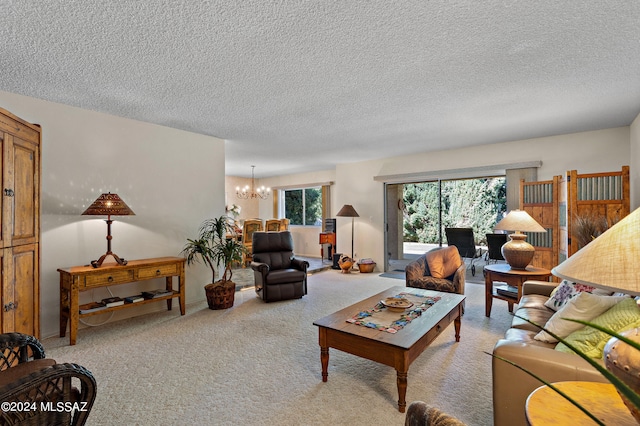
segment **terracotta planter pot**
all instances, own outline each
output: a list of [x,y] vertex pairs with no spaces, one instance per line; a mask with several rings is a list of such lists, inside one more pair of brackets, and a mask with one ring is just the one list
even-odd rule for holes
[[235,283],[229,280],[227,281],[218,281],[204,286],[205,291],[209,308],[213,310],[226,309],[232,307],[234,303],[235,291]]

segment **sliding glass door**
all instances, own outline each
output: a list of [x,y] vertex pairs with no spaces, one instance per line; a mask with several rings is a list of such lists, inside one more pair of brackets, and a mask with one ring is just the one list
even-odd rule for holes
[[486,245],[485,234],[492,232],[494,226],[506,211],[506,183],[504,177],[488,177],[484,178],[449,180],[440,180],[425,182],[394,184],[386,184],[386,251],[386,270],[403,270],[407,263],[432,248],[446,243],[444,229],[448,227],[464,227],[473,229],[477,245]]

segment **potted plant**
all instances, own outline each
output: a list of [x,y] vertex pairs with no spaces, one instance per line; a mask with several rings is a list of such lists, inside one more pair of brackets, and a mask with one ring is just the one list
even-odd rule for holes
[[[235,227],[227,216],[205,220],[200,227],[198,237],[194,239],[187,239],[187,243],[181,252],[186,256],[188,265],[201,261],[212,270],[212,282],[204,286],[208,303],[210,309],[225,309],[234,306],[235,284],[231,279],[233,274],[232,269],[233,262],[241,262],[245,248],[236,236]],[[220,279],[216,282],[216,273],[215,268],[219,265],[224,265],[224,271]]]

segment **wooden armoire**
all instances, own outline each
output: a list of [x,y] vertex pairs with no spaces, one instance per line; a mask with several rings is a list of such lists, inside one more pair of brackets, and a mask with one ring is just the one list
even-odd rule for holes
[[0,108],[0,141],[2,148],[2,160],[0,164],[2,181],[0,204],[1,219],[0,234],[0,279],[1,283],[0,312],[0,332],[20,332],[40,338],[40,301],[39,286],[40,264],[39,254],[40,230],[40,176],[41,130],[40,126],[25,121],[5,110]]

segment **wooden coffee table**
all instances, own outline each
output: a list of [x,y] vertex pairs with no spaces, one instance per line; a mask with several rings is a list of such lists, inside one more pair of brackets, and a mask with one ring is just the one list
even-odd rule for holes
[[[406,405],[407,373],[410,365],[446,327],[454,321],[456,343],[460,338],[460,328],[465,296],[461,295],[400,286],[396,286],[318,320],[313,323],[319,327],[319,343],[321,351],[322,379],[325,383],[328,379],[329,348],[333,348],[396,368],[397,373],[398,407],[400,412],[405,412]],[[408,292],[425,296],[439,296],[441,299],[395,334],[346,322],[351,318],[361,312],[372,308],[383,299],[397,295],[402,292]]]

